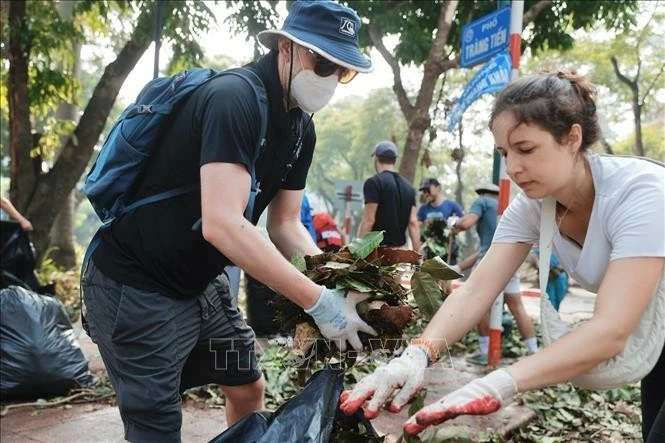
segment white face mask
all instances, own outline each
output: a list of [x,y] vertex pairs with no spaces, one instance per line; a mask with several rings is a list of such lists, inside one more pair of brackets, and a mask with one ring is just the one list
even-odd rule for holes
[[315,74],[313,70],[305,69],[298,52],[298,58],[303,69],[293,77],[291,85],[291,93],[297,102],[299,107],[305,112],[310,113],[316,113],[328,104],[334,94],[338,81],[338,75],[334,74],[327,77],[322,77]]

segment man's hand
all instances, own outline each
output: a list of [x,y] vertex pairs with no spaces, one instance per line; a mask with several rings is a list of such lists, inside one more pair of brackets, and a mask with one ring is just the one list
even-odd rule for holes
[[405,423],[404,430],[410,435],[416,435],[429,426],[438,424],[461,415],[485,415],[496,411],[502,406],[508,403],[517,392],[517,385],[511,374],[506,369],[498,369],[482,378],[474,380],[461,388],[445,396],[438,401],[421,409]]
[[387,365],[377,368],[375,372],[361,380],[352,391],[342,392],[340,409],[347,415],[352,415],[361,407],[366,400],[370,400],[364,414],[366,418],[371,419],[378,417],[380,409],[387,401],[396,389],[401,388],[400,392],[395,396],[388,408],[391,412],[398,412],[422,387],[425,370],[428,364],[427,352],[419,346],[409,345],[401,356],[390,361]]
[[372,335],[378,335],[373,329],[358,316],[356,309],[357,304],[367,299],[370,295],[350,290],[345,297],[343,291],[328,289],[324,287],[316,303],[310,308],[304,311],[313,317],[322,335],[329,340],[339,340],[340,351],[345,351],[347,340],[356,351],[362,351],[362,344],[358,335],[359,330]]

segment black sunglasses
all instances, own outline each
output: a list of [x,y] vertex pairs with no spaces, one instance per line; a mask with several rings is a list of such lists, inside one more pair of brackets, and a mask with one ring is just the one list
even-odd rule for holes
[[345,84],[349,83],[356,76],[358,72],[341,66],[327,59],[309,48],[305,48],[310,55],[313,55],[316,60],[314,70],[315,74],[321,77],[327,77],[336,73],[337,73],[340,83]]

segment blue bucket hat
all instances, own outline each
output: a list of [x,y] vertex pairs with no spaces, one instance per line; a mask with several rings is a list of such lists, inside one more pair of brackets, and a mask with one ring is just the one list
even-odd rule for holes
[[271,49],[276,48],[277,42],[280,36],[285,37],[300,45],[310,49],[329,60],[340,66],[363,73],[372,71],[372,62],[360,52],[358,45],[358,32],[361,26],[360,18],[354,10],[335,2],[326,0],[299,0],[293,2],[281,30],[268,30],[258,33],[258,39],[263,45]]

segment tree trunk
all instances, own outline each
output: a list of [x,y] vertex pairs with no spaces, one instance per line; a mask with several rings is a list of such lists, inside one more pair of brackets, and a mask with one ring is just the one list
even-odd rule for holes
[[[75,201],[74,190],[62,201],[62,207],[54,223],[51,233],[51,240],[49,248],[51,251],[50,256],[58,267],[62,269],[72,269],[77,265],[74,243],[74,214],[76,206]],[[56,111],[56,119],[74,122],[76,121],[77,109],[75,105],[68,103],[60,102]],[[61,17],[64,21],[72,21],[74,2],[60,2],[57,7]],[[75,43],[73,49],[73,58],[72,75],[80,78],[80,43]],[[67,137],[61,137],[60,143],[63,145],[67,142]]]
[[150,37],[146,30],[152,22],[152,13],[142,13],[139,17],[134,33],[119,53],[116,59],[106,67],[75,129],[62,148],[61,154],[51,170],[36,183],[27,208],[27,215],[35,228],[32,237],[39,261],[49,245],[50,229],[54,222],[64,201],[69,197],[79,179],[85,170],[94,151],[94,147],[104,127],[107,118],[122,85],[150,44]]
[[463,129],[462,120],[459,123],[459,151],[454,160],[456,161],[456,169],[457,184],[455,194],[457,202],[464,207],[463,196],[463,191],[464,189],[461,171],[462,162],[463,162],[465,153],[463,143],[462,144],[463,136]]
[[10,172],[11,176],[10,199],[18,210],[30,220],[30,214],[25,212],[35,180],[30,153],[33,145],[32,140],[32,128],[30,118],[28,90],[28,64],[31,48],[31,42],[24,38],[26,23],[26,2],[9,2],[9,47],[8,56],[9,62],[8,81],[9,127],[11,162]]
[[645,153],[643,143],[641,123],[641,116],[642,106],[639,101],[639,91],[636,84],[636,89],[634,90],[633,103],[634,122],[635,130],[635,154],[639,156],[645,156]]
[[[429,110],[433,100],[434,89],[440,75],[449,70],[458,67],[458,59],[446,59],[445,47],[459,1],[455,0],[442,1],[437,27],[431,49],[425,62],[423,76],[418,93],[415,104],[412,104],[407,95],[402,82],[400,65],[394,54],[390,53],[382,41],[379,21],[369,22],[369,35],[373,44],[391,68],[394,80],[393,89],[397,97],[398,102],[408,124],[408,132],[403,155],[398,172],[410,181],[414,180],[423,137],[430,124]],[[551,6],[551,0],[541,0],[524,13],[523,25],[530,23],[540,12]]]
[[617,58],[615,56],[611,56],[610,58],[615,74],[619,80],[628,86],[631,91],[632,99],[632,105],[634,117],[635,137],[634,153],[639,156],[644,156],[644,151],[641,126],[641,118],[642,104],[640,103],[639,84],[639,80],[641,68],[641,61],[639,57],[639,47],[638,50],[638,68],[634,79],[630,79],[622,73],[619,67]]
[[600,141],[606,153],[611,155],[614,154],[612,147],[605,137],[602,137]]
[[423,138],[426,131],[430,124],[430,119],[428,113],[429,105],[424,113],[418,110],[416,114],[412,119],[408,121],[408,133],[405,145],[403,160],[400,162],[399,173],[408,180],[413,183],[415,177],[416,169]]

